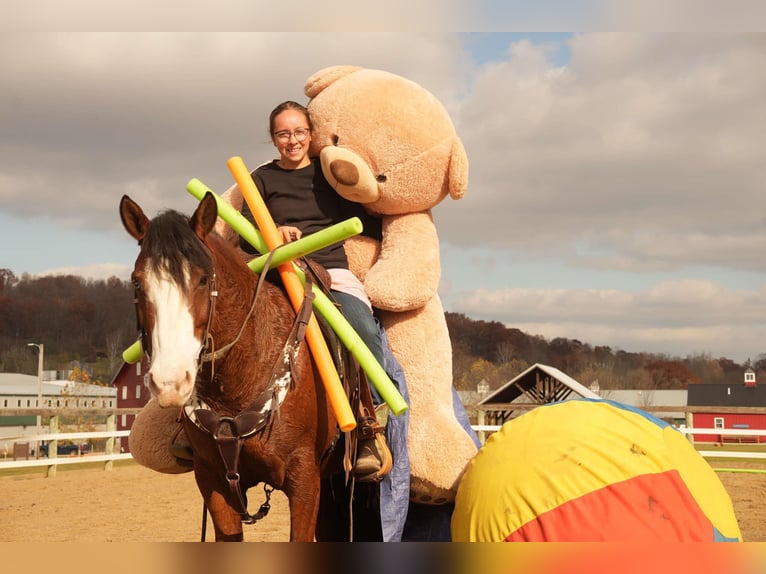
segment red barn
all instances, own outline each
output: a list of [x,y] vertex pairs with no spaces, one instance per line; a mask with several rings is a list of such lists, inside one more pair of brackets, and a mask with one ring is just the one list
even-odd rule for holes
[[[144,356],[140,361],[134,364],[124,363],[112,380],[112,384],[117,390],[117,408],[141,408],[150,400],[150,393],[144,384],[144,376],[148,370],[148,362]],[[117,420],[117,430],[130,430],[135,418],[135,414],[121,414]],[[128,437],[120,437],[120,452],[129,452]]]
[[692,426],[696,428],[755,430],[763,430],[763,435],[694,435],[694,441],[719,443],[730,442],[766,442],[766,387],[756,385],[754,371],[747,369],[743,384],[695,384],[688,387],[687,405],[692,417]]

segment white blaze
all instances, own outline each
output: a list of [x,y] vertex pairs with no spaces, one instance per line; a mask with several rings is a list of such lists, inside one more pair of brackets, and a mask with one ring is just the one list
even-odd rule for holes
[[182,406],[193,392],[197,366],[197,359],[202,342],[194,335],[194,324],[186,296],[180,287],[165,274],[151,271],[147,274],[147,296],[155,311],[155,323],[151,338],[152,346],[151,365],[149,374],[153,383],[152,392],[156,393],[160,406]]

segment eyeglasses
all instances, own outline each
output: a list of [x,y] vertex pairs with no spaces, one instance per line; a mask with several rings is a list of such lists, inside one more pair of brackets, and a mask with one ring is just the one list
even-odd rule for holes
[[273,135],[278,141],[283,142],[288,142],[291,137],[295,137],[296,141],[300,142],[304,141],[311,130],[307,128],[299,128],[291,132],[286,130],[277,132],[276,131]]

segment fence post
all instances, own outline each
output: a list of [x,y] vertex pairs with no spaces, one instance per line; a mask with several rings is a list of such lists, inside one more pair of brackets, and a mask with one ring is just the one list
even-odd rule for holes
[[[477,421],[480,426],[485,424],[485,413],[483,409],[479,408],[477,417]],[[483,429],[478,432],[478,437],[481,445],[485,444],[486,437],[486,433]]]
[[[106,421],[106,431],[111,432],[116,431],[116,417],[114,413],[108,415]],[[110,455],[114,452],[115,437],[113,436],[107,438],[105,445],[105,454]],[[104,463],[104,470],[112,470],[113,466],[113,460],[109,460]]]
[[[51,415],[49,419],[49,434],[55,434],[59,433],[59,415]],[[57,458],[58,440],[54,440],[49,441],[48,450],[48,458]],[[57,472],[57,467],[54,463],[47,467],[46,477],[51,478],[55,477]]]
[[[694,428],[693,423],[693,413],[690,411],[686,411],[686,424],[687,428]],[[695,444],[694,433],[688,433],[687,436],[688,441],[693,445]]]

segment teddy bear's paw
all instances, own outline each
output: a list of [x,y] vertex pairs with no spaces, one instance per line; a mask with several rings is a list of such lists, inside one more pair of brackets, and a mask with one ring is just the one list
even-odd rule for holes
[[456,490],[440,488],[425,480],[412,476],[410,482],[410,501],[421,504],[430,505],[441,505],[450,503],[455,500]]

